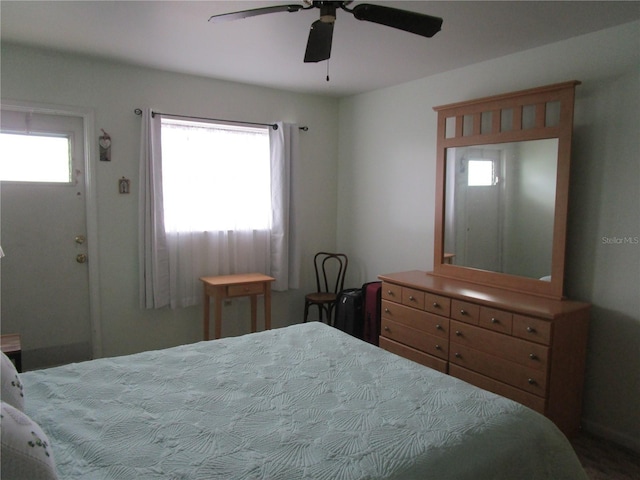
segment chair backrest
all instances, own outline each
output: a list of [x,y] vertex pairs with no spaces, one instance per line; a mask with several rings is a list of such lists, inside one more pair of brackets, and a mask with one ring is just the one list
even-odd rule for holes
[[317,289],[318,292],[337,293],[344,289],[344,281],[348,263],[348,259],[346,255],[341,253],[319,252],[314,257],[314,261]]

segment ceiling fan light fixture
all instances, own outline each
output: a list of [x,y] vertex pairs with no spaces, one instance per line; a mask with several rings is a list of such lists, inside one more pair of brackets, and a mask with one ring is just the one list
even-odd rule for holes
[[335,2],[328,2],[320,5],[320,21],[323,23],[334,23],[336,19],[336,10],[337,8]]
[[320,21],[324,23],[334,23],[336,19],[336,16],[326,15],[324,15],[320,17]]

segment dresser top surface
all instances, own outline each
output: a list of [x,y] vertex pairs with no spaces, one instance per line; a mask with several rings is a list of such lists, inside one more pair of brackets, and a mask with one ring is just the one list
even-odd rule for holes
[[514,312],[542,317],[542,318],[553,319],[562,315],[580,310],[588,310],[590,306],[588,303],[566,300],[557,300],[524,293],[447,278],[434,275],[429,272],[417,270],[379,275],[380,280],[412,288],[492,307],[506,309]]

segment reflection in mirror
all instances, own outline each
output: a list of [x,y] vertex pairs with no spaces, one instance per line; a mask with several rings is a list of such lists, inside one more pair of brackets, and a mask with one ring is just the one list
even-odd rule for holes
[[446,167],[443,263],[537,279],[550,280],[552,265],[553,237],[555,214],[558,138],[451,148],[446,149]]

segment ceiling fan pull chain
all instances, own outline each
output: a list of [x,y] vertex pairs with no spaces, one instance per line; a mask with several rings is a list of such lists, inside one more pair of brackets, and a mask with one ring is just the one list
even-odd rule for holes
[[327,59],[327,70],[326,81],[328,82],[330,81],[329,70],[329,59]]

